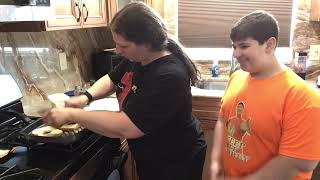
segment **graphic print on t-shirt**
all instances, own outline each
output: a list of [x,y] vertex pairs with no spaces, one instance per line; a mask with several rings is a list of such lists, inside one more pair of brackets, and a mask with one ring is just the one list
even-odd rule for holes
[[126,72],[122,78],[120,82],[123,87],[122,91],[121,91],[117,97],[118,99],[119,105],[119,109],[122,110],[123,108],[123,103],[126,97],[129,93],[132,87],[132,84],[133,72]]
[[245,106],[243,102],[239,102],[236,107],[236,114],[235,116],[231,116],[226,122],[227,136],[227,145],[225,150],[226,150],[229,155],[233,157],[242,161],[247,161],[251,158],[243,153],[246,146],[245,142],[243,140],[244,137],[250,135],[250,130],[251,132],[250,125],[250,117],[247,117],[242,114],[244,114]]

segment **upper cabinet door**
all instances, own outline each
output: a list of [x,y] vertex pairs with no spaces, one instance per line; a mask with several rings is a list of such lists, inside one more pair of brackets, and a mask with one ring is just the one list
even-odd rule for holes
[[312,0],[311,3],[310,21],[320,21],[320,0]]
[[131,2],[138,1],[144,2],[148,3],[146,1],[148,0],[117,0],[118,2],[118,10],[122,9],[125,5]]
[[129,2],[139,1],[147,3],[147,1],[152,1],[150,0],[108,0],[108,21],[109,25],[112,19],[116,13],[118,11],[123,8],[126,4],[131,3]]
[[89,27],[94,26],[94,27],[101,26],[107,26],[107,15],[106,10],[107,12],[106,0],[82,0],[83,26],[85,27]]
[[167,1],[165,0],[145,0],[146,3],[154,9],[163,17],[164,17],[164,1]]
[[47,30],[64,29],[66,29],[66,25],[69,28],[77,28],[81,27],[81,19],[82,21],[81,14],[81,0],[53,0],[55,1],[51,1],[53,8],[54,6],[55,14],[55,18],[54,20],[50,20],[46,22]]

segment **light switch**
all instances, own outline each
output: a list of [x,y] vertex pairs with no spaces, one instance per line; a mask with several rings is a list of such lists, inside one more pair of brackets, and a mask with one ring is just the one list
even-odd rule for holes
[[66,53],[64,52],[60,52],[59,55],[60,68],[61,72],[62,70],[66,70],[68,68],[67,65]]
[[310,45],[309,56],[309,60],[320,60],[320,45]]

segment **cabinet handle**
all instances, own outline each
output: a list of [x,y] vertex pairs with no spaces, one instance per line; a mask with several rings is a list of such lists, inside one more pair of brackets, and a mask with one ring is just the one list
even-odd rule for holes
[[78,3],[76,2],[75,1],[75,6],[76,6],[78,10],[79,16],[77,19],[76,17],[76,21],[79,22],[81,17],[81,11]]
[[85,3],[83,3],[83,6],[86,10],[86,17],[84,18],[84,22],[86,22],[89,15],[89,12],[87,6],[86,7]]

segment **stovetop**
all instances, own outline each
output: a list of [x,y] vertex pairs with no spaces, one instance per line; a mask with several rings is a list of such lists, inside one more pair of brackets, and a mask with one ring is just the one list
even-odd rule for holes
[[69,144],[34,143],[30,144],[22,138],[20,130],[38,119],[31,119],[23,114],[23,112],[19,112],[20,101],[18,101],[4,109],[0,109],[0,148],[12,148],[15,150],[9,153],[8,155],[0,159],[0,180],[10,180],[12,179],[17,180],[21,179],[26,180],[68,179],[75,173],[96,153],[102,149],[112,152],[116,152],[121,141],[104,137],[88,131],[78,140]]
[[[27,178],[34,180],[34,179],[43,180],[51,179],[53,180],[68,179],[74,174],[96,153],[102,149],[108,149],[107,151],[110,155],[117,153],[118,146],[119,144],[117,139],[111,139],[97,135],[98,134],[92,134],[87,140],[84,146],[81,146],[78,150],[71,152],[52,149],[40,148],[30,148],[22,146],[17,146],[14,152],[10,153],[6,156],[0,160],[0,180],[4,179],[9,180],[14,175],[13,179],[17,180],[21,177],[23,180],[27,180]],[[9,174],[13,173],[13,175]]]

